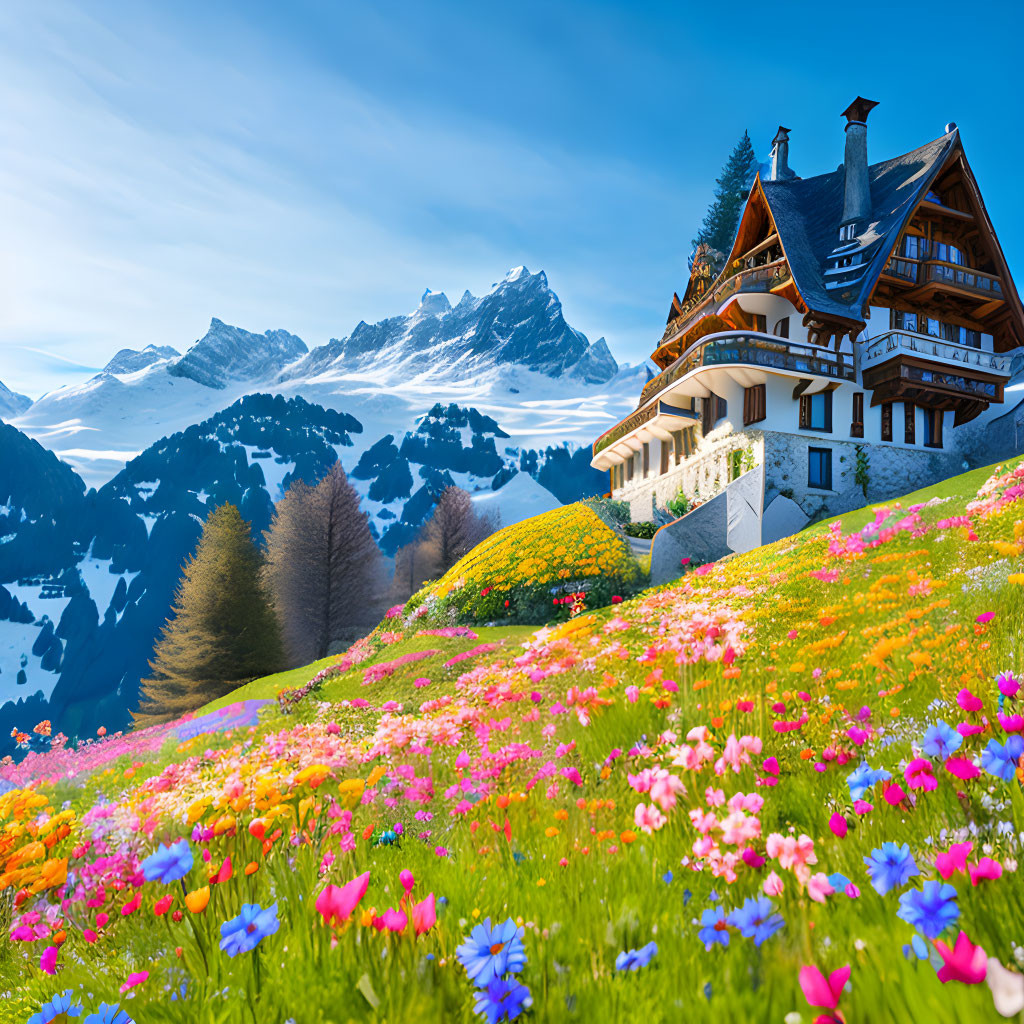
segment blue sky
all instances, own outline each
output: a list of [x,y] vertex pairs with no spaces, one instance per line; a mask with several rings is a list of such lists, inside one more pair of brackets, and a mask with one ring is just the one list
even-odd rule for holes
[[956,120],[1012,268],[1022,266],[1024,222],[1015,190],[1024,130],[1006,82],[1019,78],[1021,17],[1012,3],[988,3],[979,19],[965,18],[963,3],[829,5],[781,0],[772,4],[588,3],[259,2],[72,3],[13,0],[0,13],[0,381],[33,396],[101,367],[118,348],[168,343],[182,350],[203,334],[212,315],[255,331],[284,326],[312,346],[347,334],[356,323],[412,310],[424,288],[481,293],[515,264],[546,271],[571,323],[593,339],[605,335],[619,360],[639,361],[655,346],[673,290],[685,285],[687,253],[724,158],[746,128],[763,160],[779,122],[792,129],[790,164],[804,176],[833,169],[843,158],[842,110],[857,93],[881,101],[868,126],[872,161],[914,148]]

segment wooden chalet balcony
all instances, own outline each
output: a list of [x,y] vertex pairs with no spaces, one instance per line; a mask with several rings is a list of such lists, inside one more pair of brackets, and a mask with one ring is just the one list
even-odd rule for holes
[[688,374],[701,367],[728,365],[745,365],[807,376],[827,377],[836,380],[855,381],[854,368],[850,356],[817,346],[795,342],[772,335],[749,332],[726,332],[702,337],[663,371],[647,383],[641,393],[640,406]]
[[737,293],[765,293],[777,291],[792,283],[792,275],[786,260],[780,259],[772,262],[737,269],[720,277],[704,296],[690,301],[682,306],[681,313],[667,325],[658,352],[675,340],[698,319],[708,314],[717,312]]
[[862,352],[861,363],[863,386],[872,393],[871,406],[893,401],[911,402],[922,407],[955,412],[954,426],[969,422],[991,403],[1002,403],[1004,386],[1010,375],[1010,361],[1008,357],[908,332],[893,331],[872,340]]
[[861,366],[865,370],[904,355],[924,361],[979,371],[985,374],[1009,378],[1010,374],[1010,361],[1009,357],[954,343],[930,336],[901,331],[891,331],[869,341],[861,354]]
[[986,300],[1003,300],[1001,283],[998,277],[958,265],[938,260],[919,261],[895,256],[889,259],[883,271],[884,276],[906,285],[917,285],[913,295],[922,297],[930,291],[952,291]]

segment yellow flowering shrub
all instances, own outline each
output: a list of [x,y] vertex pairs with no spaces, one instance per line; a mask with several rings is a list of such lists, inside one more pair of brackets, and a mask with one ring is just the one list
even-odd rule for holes
[[410,601],[412,609],[426,603],[431,610],[448,619],[479,621],[497,620],[542,622],[610,603],[614,598],[632,595],[646,580],[626,541],[583,504],[574,503],[508,526],[486,538],[437,581],[427,585]]

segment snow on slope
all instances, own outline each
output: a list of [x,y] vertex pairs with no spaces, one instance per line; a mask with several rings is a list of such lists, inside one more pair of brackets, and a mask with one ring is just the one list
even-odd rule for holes
[[22,413],[31,406],[31,400],[26,396],[13,392],[0,381],[0,420],[10,420]]
[[478,513],[485,514],[497,514],[497,524],[501,526],[510,525],[554,509],[561,506],[558,499],[528,474],[520,472],[497,491],[485,491],[473,495],[472,499]]

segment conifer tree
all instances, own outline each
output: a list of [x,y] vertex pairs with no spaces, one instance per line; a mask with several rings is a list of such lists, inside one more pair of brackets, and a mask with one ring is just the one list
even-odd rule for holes
[[422,571],[426,578],[439,578],[474,547],[494,531],[495,526],[487,516],[477,514],[469,494],[458,487],[450,486],[443,491],[431,517],[423,527],[419,544],[419,557]]
[[725,254],[729,252],[735,237],[740,212],[758,170],[758,161],[746,130],[730,155],[716,183],[714,197],[696,237],[693,241],[694,248],[705,242],[711,249]]
[[359,497],[340,464],[336,462],[315,488],[296,481],[278,504],[269,530],[265,532],[266,553],[263,577],[281,625],[286,654],[290,665],[302,665],[326,656],[333,641],[348,638],[354,627],[367,628],[379,621],[385,597],[383,559],[371,532],[366,513],[361,510]]
[[243,682],[282,669],[283,659],[279,627],[260,582],[260,556],[252,541],[249,528],[234,505],[224,504],[213,511],[206,520],[195,554],[186,562],[168,622],[164,626],[150,665],[152,676],[142,681],[142,702],[134,717],[137,726],[151,725],[177,717],[229,692]]

